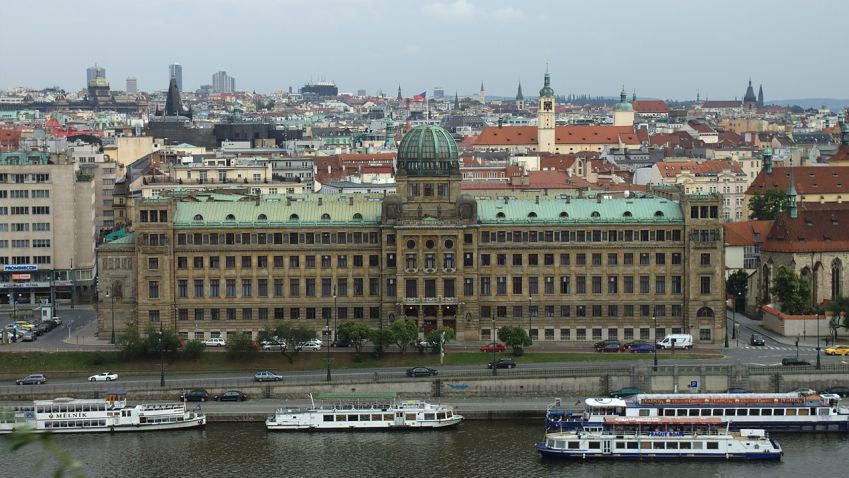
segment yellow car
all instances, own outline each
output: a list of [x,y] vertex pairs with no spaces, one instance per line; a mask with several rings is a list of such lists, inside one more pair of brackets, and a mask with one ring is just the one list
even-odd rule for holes
[[835,345],[825,349],[825,355],[840,355],[844,356],[849,354],[849,345]]

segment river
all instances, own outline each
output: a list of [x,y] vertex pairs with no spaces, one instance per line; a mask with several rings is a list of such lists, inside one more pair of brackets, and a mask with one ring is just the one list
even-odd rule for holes
[[[52,441],[81,463],[88,477],[132,478],[165,477],[371,477],[539,477],[543,476],[598,477],[630,476],[638,466],[640,476],[731,477],[782,477],[843,476],[849,449],[849,436],[834,434],[775,434],[785,451],[782,462],[571,462],[542,459],[531,446],[543,437],[541,420],[467,421],[450,430],[410,432],[267,433],[262,423],[212,423],[203,430],[118,434],[60,435],[51,437]],[[38,468],[32,468],[45,455],[39,445],[30,445],[15,452],[0,440],[0,477],[49,477],[56,464],[49,458]]]

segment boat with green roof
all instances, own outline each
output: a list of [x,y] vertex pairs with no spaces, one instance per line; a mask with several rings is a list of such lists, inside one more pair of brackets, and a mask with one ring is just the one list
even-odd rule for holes
[[331,393],[319,394],[317,398],[322,404],[318,405],[310,394],[311,406],[307,408],[280,408],[266,420],[266,428],[271,431],[325,431],[358,430],[432,429],[456,426],[464,417],[455,413],[452,406],[428,403],[418,400],[399,400],[396,393],[392,392],[382,393]]

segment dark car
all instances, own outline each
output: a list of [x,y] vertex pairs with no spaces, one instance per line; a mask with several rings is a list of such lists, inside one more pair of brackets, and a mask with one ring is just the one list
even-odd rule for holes
[[512,358],[503,358],[494,362],[490,362],[487,367],[490,369],[494,368],[499,369],[515,368],[517,364],[515,362]]
[[809,361],[804,360],[797,357],[786,357],[782,359],[781,364],[784,366],[807,366],[811,365]]
[[750,393],[750,391],[744,388],[738,387],[731,387],[724,393],[735,394],[741,394]]
[[35,333],[40,336],[51,330],[50,326],[47,323],[43,322],[41,324],[37,325],[35,329]]
[[629,349],[631,353],[650,353],[656,351],[656,346],[653,344],[642,342],[644,343],[637,343],[630,346]]
[[194,390],[186,391],[182,392],[179,398],[181,402],[182,401],[193,401],[204,402],[209,400],[209,396],[208,392],[204,389],[192,389]]
[[406,374],[409,377],[429,376],[438,375],[438,370],[426,367],[414,367],[407,369]]
[[609,396],[613,398],[622,398],[631,396],[636,395],[640,393],[640,389],[633,387],[626,387],[610,392]]
[[765,339],[763,335],[759,334],[751,334],[749,343],[753,346],[764,346],[765,344]]
[[594,344],[594,349],[597,351],[602,351],[599,349],[607,348],[611,348],[615,345],[616,349],[621,349],[622,345],[619,341],[614,339],[609,339],[611,340],[606,340],[598,342]]
[[214,401],[244,401],[248,399],[248,395],[240,391],[234,390],[226,391],[214,397]]
[[21,379],[17,379],[16,382],[17,385],[31,385],[35,384],[38,385],[43,384],[47,382],[47,378],[42,374],[31,374]]
[[627,350],[629,350],[633,347],[643,345],[655,345],[651,342],[650,342],[642,340],[633,340],[635,341],[626,342],[623,347]]
[[341,347],[348,348],[352,346],[352,342],[349,340],[345,340],[337,339],[337,340],[331,343],[331,347]]
[[595,348],[595,352],[619,352],[622,350],[620,346],[617,341],[617,343],[607,343]]
[[844,398],[849,397],[849,387],[845,386],[835,386],[825,390],[825,393],[835,394],[840,396]]

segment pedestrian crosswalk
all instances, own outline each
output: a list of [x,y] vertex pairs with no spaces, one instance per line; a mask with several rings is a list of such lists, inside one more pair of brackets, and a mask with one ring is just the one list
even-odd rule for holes
[[[749,345],[741,347],[745,349],[762,350],[792,351],[796,352],[797,348],[794,346],[747,346]],[[797,349],[801,352],[811,352],[816,351],[816,348],[810,347],[800,347]]]

